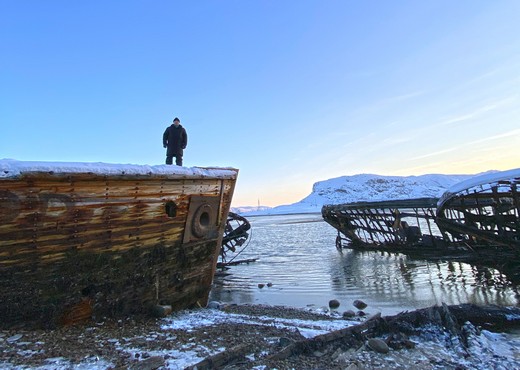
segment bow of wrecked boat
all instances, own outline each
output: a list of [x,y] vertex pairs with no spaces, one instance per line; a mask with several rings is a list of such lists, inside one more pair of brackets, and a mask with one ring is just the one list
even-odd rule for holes
[[81,322],[93,316],[120,315],[145,312],[157,305],[167,305],[175,309],[206,305],[221,246],[238,170],[230,168],[189,168],[173,166],[120,165],[97,163],[30,162],[0,160],[0,311],[3,326],[29,322],[44,326]]

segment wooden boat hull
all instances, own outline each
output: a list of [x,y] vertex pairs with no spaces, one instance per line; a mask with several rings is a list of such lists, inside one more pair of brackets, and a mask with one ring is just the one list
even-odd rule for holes
[[[436,198],[420,198],[416,199],[396,200],[372,202],[357,202],[348,204],[332,205],[326,205],[322,207],[322,215],[325,221],[335,228],[343,235],[350,246],[366,248],[395,248],[412,245],[422,245],[428,247],[437,246],[443,243],[441,234],[434,221]],[[341,242],[343,238],[339,236],[337,243],[338,248],[342,247]]]
[[206,305],[220,249],[222,237],[238,171],[230,170],[213,171],[200,169],[193,174],[106,175],[89,173],[68,173],[26,172],[14,177],[0,179],[0,316],[4,326],[22,322],[32,322],[47,326],[77,322],[93,317],[114,316],[145,312],[155,305],[170,305],[175,309]]
[[436,221],[441,229],[452,238],[470,245],[486,248],[490,245],[500,247],[504,251],[508,251],[520,258],[520,169],[479,176],[461,183],[444,194],[439,202],[436,214]]

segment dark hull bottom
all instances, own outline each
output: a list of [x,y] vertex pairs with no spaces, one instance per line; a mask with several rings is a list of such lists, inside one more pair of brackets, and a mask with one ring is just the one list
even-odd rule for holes
[[95,253],[84,251],[70,250],[62,260],[49,263],[40,261],[10,268],[2,267],[0,271],[0,314],[2,326],[7,327],[20,323],[29,323],[33,326],[51,327],[62,324],[68,324],[105,316],[123,316],[131,314],[148,312],[152,306],[158,304],[171,305],[174,310],[197,306],[205,306],[211,285],[215,260],[219,246],[215,240],[171,246],[158,246],[151,248],[141,248],[137,247],[121,252],[108,251],[103,253]]

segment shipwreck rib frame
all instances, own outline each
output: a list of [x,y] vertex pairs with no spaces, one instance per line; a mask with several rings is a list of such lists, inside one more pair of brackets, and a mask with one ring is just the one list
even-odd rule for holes
[[483,181],[477,181],[462,183],[456,188],[444,194],[438,203],[436,214],[436,223],[455,240],[464,242],[475,247],[497,246],[516,253],[520,255],[520,196],[519,192],[520,176],[512,176],[507,174],[503,176],[499,176]]
[[344,247],[402,252],[410,251],[451,255],[467,253],[492,259],[498,258],[520,260],[520,196],[519,192],[520,176],[520,169],[479,176],[460,183],[453,187],[440,198],[424,198],[370,202],[359,202],[336,205],[323,205],[322,210],[323,219],[339,231],[336,244],[339,249]]
[[438,198],[419,198],[417,199],[398,200],[375,202],[359,202],[336,205],[325,205],[322,209],[322,215],[325,221],[342,233],[347,241],[357,247],[393,247],[422,244],[429,246],[439,246],[444,245],[444,237],[435,223],[435,209]]

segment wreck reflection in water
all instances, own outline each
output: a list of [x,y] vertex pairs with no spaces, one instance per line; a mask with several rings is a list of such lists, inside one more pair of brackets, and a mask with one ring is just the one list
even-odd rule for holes
[[[413,259],[406,255],[381,252],[371,252],[347,250],[340,252],[335,247],[336,230],[323,221],[320,214],[311,215],[265,216],[248,218],[252,226],[250,244],[238,259],[259,258],[255,263],[234,266],[224,274],[218,274],[215,280],[210,299],[227,303],[284,305],[301,308],[311,306],[318,307],[327,306],[329,299],[338,299],[341,303],[340,310],[354,309],[352,302],[358,298],[369,304],[365,311],[369,313],[381,312],[386,315],[442,303],[450,304],[469,303],[482,304],[515,305],[520,303],[518,282],[514,282],[505,274],[495,269],[476,266],[460,262]],[[266,284],[260,289],[259,284]],[[267,283],[273,284],[268,288]]]

